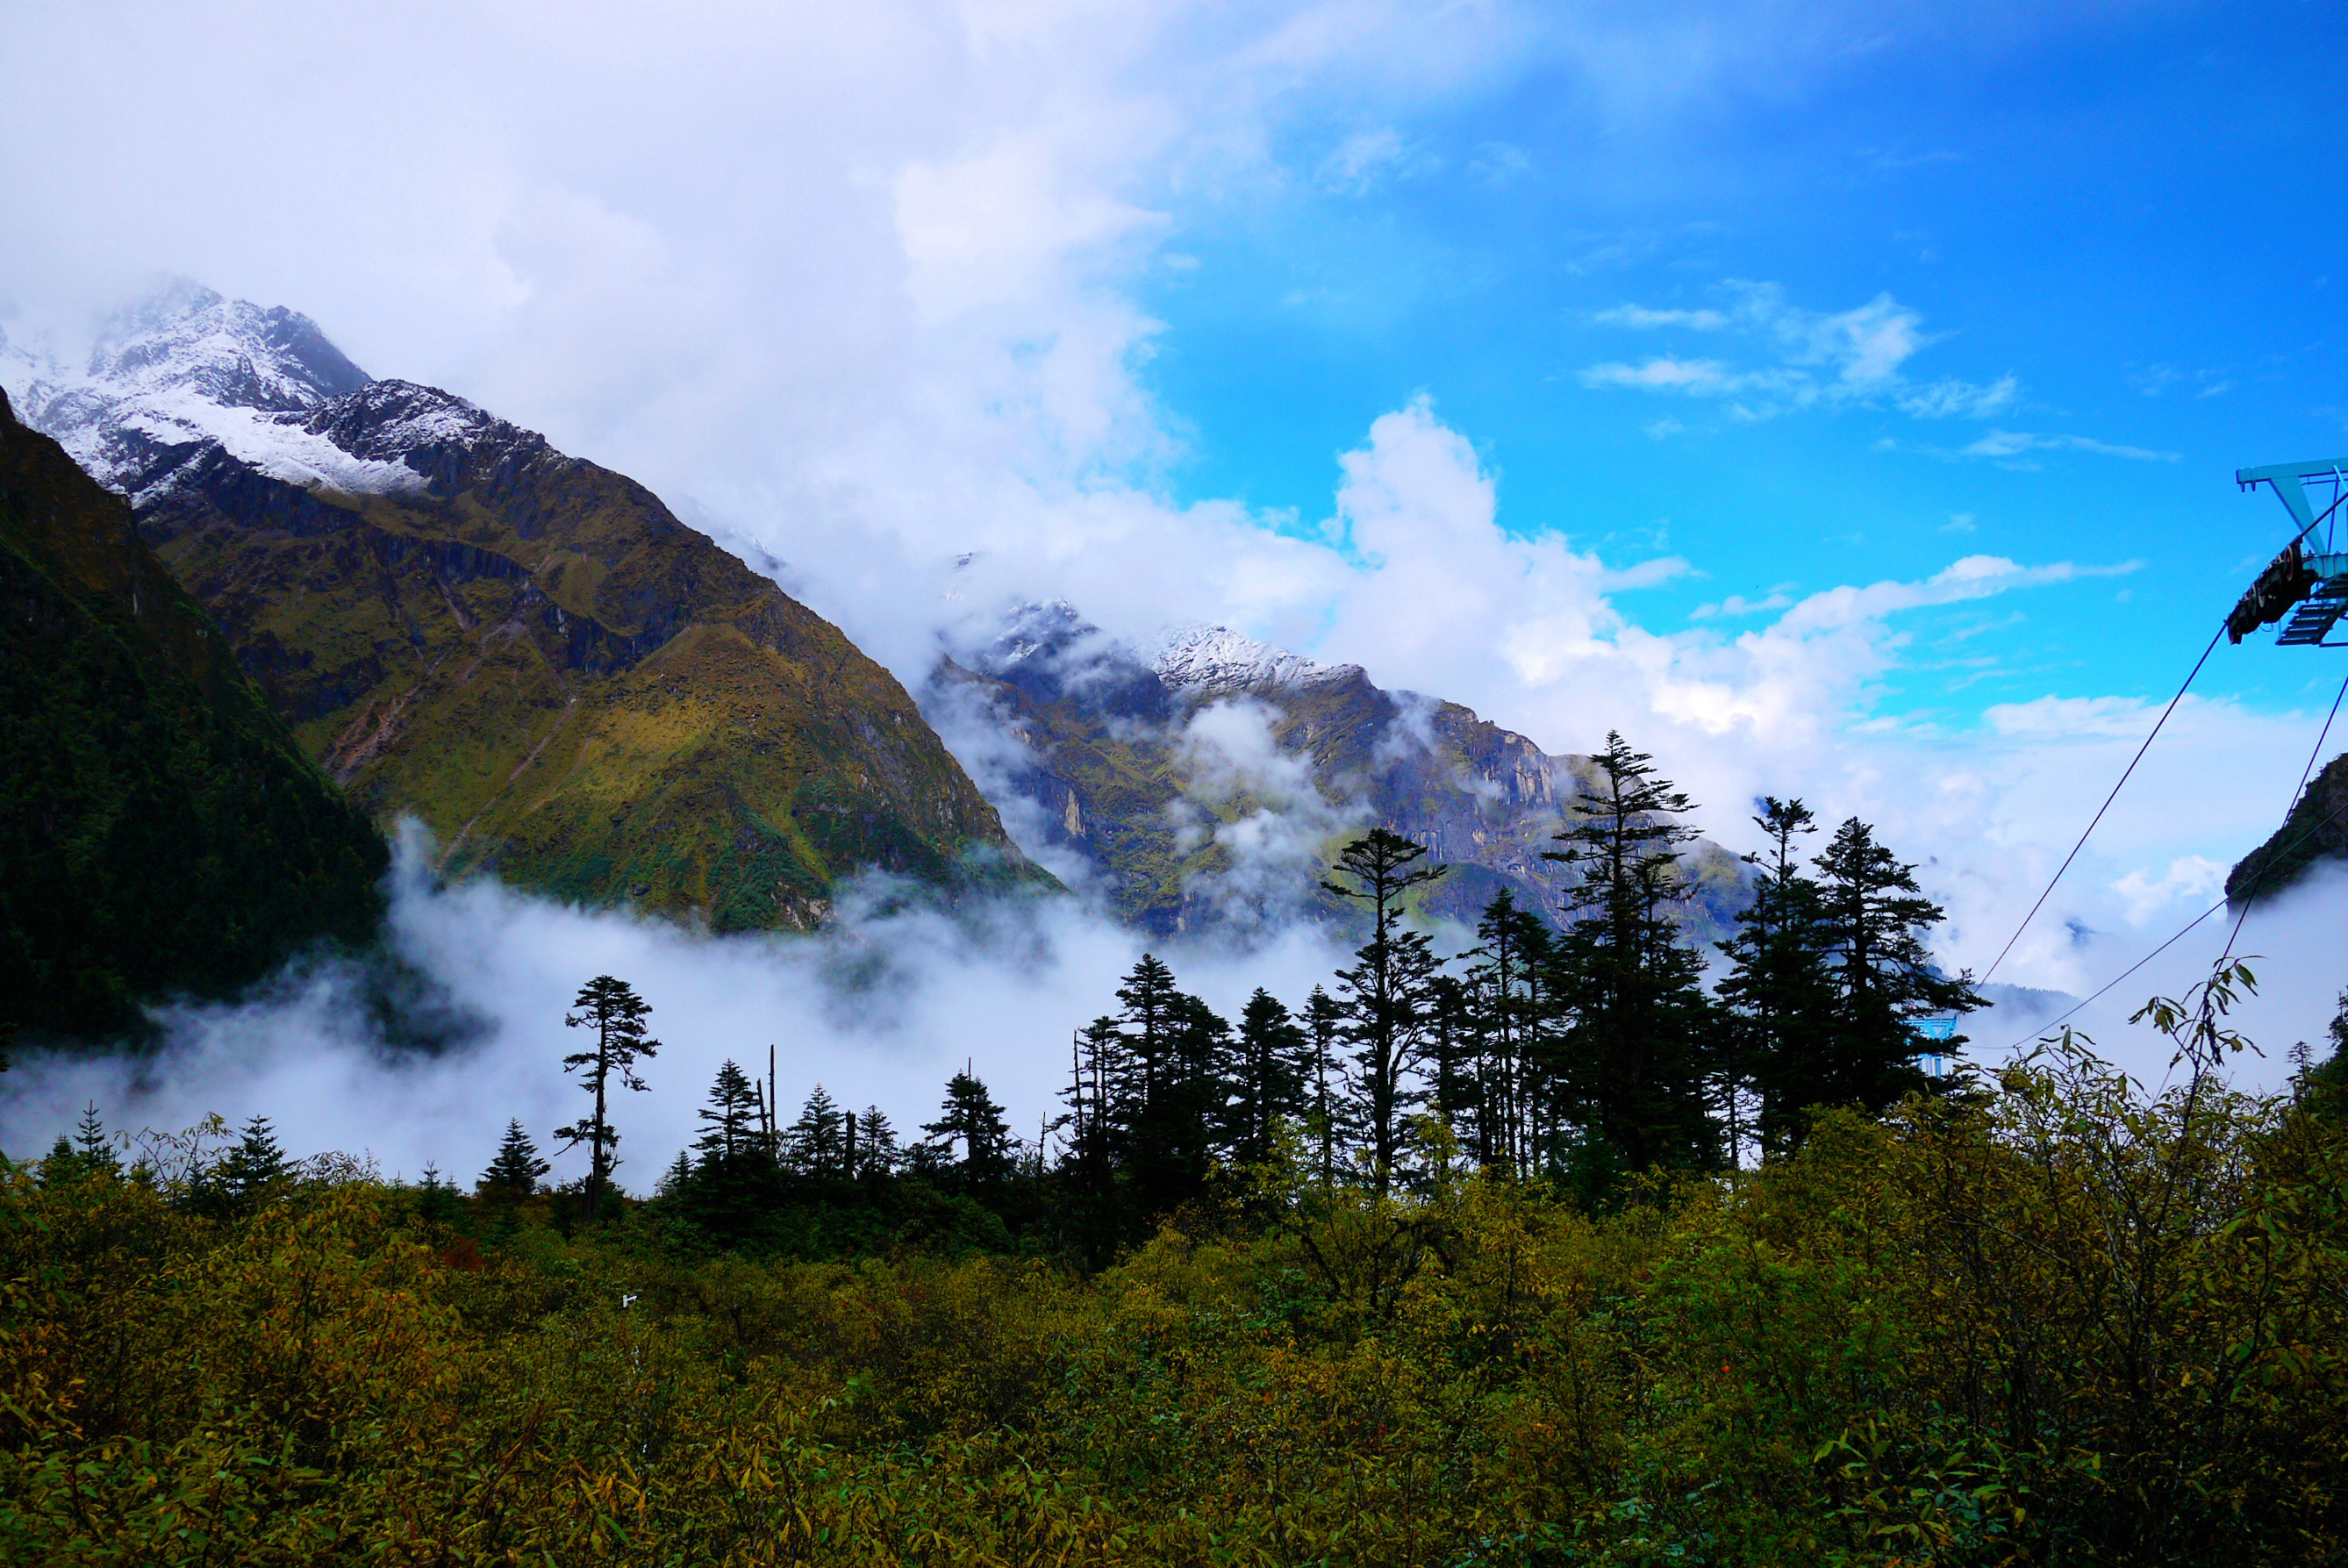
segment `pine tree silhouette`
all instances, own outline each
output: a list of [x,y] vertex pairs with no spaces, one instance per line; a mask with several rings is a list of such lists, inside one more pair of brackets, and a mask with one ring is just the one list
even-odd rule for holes
[[997,1184],[1010,1174],[1013,1139],[1000,1106],[996,1105],[983,1082],[966,1070],[955,1073],[949,1081],[940,1119],[923,1126],[934,1160],[953,1178],[969,1186],[983,1188]]
[[661,1042],[645,1037],[645,1021],[652,1009],[626,982],[603,975],[584,985],[572,1004],[580,1011],[565,1016],[565,1026],[593,1030],[595,1046],[563,1057],[564,1069],[583,1073],[582,1088],[593,1096],[592,1114],[554,1132],[566,1149],[583,1142],[590,1147],[591,1166],[585,1185],[589,1216],[599,1215],[612,1173],[619,1162],[613,1151],[619,1136],[610,1124],[607,1101],[610,1080],[615,1074],[626,1089],[641,1092],[650,1088],[633,1070],[637,1059],[656,1057]]
[[[1907,1092],[1931,1087],[1918,1063],[1927,1047],[1913,1021],[1932,1014],[1962,1014],[1982,1006],[1966,974],[1952,979],[1937,973],[1923,937],[1944,916],[1941,908],[1921,893],[1912,870],[1875,840],[1871,827],[1854,817],[1846,820],[1818,861],[1822,934],[1831,966],[1833,998],[1827,1024],[1824,1057],[1801,1104],[1853,1105],[1879,1113]],[[1939,1055],[1954,1055],[1966,1042],[1961,1035],[1932,1046]]]
[[75,1140],[75,1152],[84,1174],[103,1173],[118,1176],[121,1170],[120,1159],[109,1142],[94,1102],[90,1100],[77,1127]]
[[1570,826],[1554,836],[1569,847],[1545,855],[1579,870],[1578,902],[1586,913],[1570,923],[1558,944],[1554,965],[1558,999],[1570,1013],[1563,1087],[1586,1138],[1581,1152],[1586,1185],[1605,1188],[1621,1171],[1640,1171],[1655,1165],[1709,1167],[1720,1160],[1716,1130],[1708,1112],[1706,1079],[1714,1068],[1712,1004],[1702,989],[1703,959],[1684,939],[1667,907],[1687,894],[1678,869],[1678,849],[1697,835],[1681,818],[1694,809],[1687,796],[1657,774],[1650,756],[1633,751],[1618,732],[1609,732],[1605,748],[1591,758],[1598,779],[1580,789]]
[[551,1167],[541,1157],[519,1119],[511,1119],[494,1157],[475,1185],[478,1193],[510,1202],[533,1195]]
[[1305,1029],[1276,997],[1259,986],[1242,1009],[1231,1084],[1228,1147],[1233,1162],[1246,1166],[1270,1158],[1275,1145],[1277,1126],[1282,1119],[1298,1118],[1304,1114],[1311,1048]]
[[1359,1117],[1369,1139],[1374,1185],[1382,1196],[1393,1181],[1404,1114],[1419,1099],[1413,1078],[1426,1024],[1427,990],[1438,966],[1426,934],[1403,929],[1404,898],[1410,889],[1440,878],[1447,867],[1418,864],[1425,848],[1381,826],[1344,846],[1324,890],[1368,907],[1372,917],[1372,936],[1339,976],[1348,1036],[1354,1047],[1353,1077]]
[[1731,1115],[1736,1085],[1748,1082],[1759,1096],[1757,1135],[1765,1157],[1788,1151],[1797,1137],[1799,1113],[1825,1090],[1825,1061],[1834,996],[1820,886],[1801,869],[1796,841],[1817,831],[1814,814],[1800,801],[1766,797],[1755,822],[1769,838],[1769,848],[1743,858],[1759,869],[1752,903],[1736,916],[1737,933],[1717,945],[1732,963],[1717,987],[1718,999],[1729,1009]]
[[216,1174],[217,1186],[232,1208],[249,1212],[291,1176],[291,1169],[267,1117],[256,1115],[244,1126],[239,1142],[222,1158]]

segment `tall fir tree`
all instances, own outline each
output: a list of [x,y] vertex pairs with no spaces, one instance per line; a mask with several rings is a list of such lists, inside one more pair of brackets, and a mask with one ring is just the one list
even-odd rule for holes
[[939,1120],[922,1125],[935,1162],[953,1182],[983,1191],[999,1185],[1012,1174],[1014,1140],[1001,1107],[994,1101],[984,1083],[967,1070],[954,1074],[949,1081]]
[[1447,868],[1421,862],[1425,848],[1381,826],[1344,846],[1323,890],[1364,905],[1371,916],[1372,938],[1356,951],[1354,964],[1338,975],[1354,1055],[1352,1077],[1359,1115],[1368,1140],[1374,1186],[1382,1196],[1389,1190],[1395,1171],[1404,1117],[1416,1099],[1414,1073],[1426,1023],[1426,1003],[1438,965],[1426,934],[1405,928],[1405,899],[1411,889],[1437,880]]
[[853,1160],[855,1175],[860,1179],[884,1177],[893,1174],[901,1164],[901,1153],[894,1129],[887,1117],[875,1106],[870,1105],[855,1118],[856,1140]]
[[510,1203],[533,1195],[551,1169],[517,1118],[510,1120],[493,1159],[476,1183],[476,1191],[485,1197],[498,1199]]
[[730,1058],[722,1062],[704,1106],[696,1109],[695,1118],[705,1128],[694,1145],[702,1167],[730,1171],[741,1164],[765,1154],[763,1096],[738,1065]]
[[572,1005],[579,1011],[565,1015],[566,1026],[592,1030],[593,1046],[563,1057],[564,1071],[582,1073],[582,1088],[593,1097],[592,1113],[554,1133],[566,1149],[583,1142],[589,1146],[591,1161],[585,1192],[589,1215],[600,1214],[617,1160],[614,1150],[619,1136],[609,1119],[608,1094],[613,1077],[628,1090],[643,1093],[650,1088],[633,1070],[637,1060],[657,1056],[661,1042],[646,1037],[645,1024],[652,1008],[628,984],[607,974],[584,984]]
[[1353,1134],[1352,1106],[1345,1090],[1340,1049],[1345,1016],[1342,1004],[1317,985],[1308,997],[1303,1017],[1310,1055],[1310,1076],[1306,1120],[1316,1180],[1327,1188],[1334,1180],[1339,1153]]
[[238,1142],[226,1152],[212,1175],[212,1183],[231,1209],[248,1212],[266,1198],[271,1191],[292,1177],[292,1169],[275,1135],[269,1118],[255,1114],[243,1128]]
[[1310,1045],[1305,1029],[1279,999],[1259,986],[1242,1009],[1230,1079],[1226,1144],[1234,1164],[1251,1165],[1269,1159],[1276,1146],[1279,1122],[1302,1117],[1306,1108]]
[[1221,1098],[1219,1074],[1230,1026],[1202,1002],[1181,992],[1170,970],[1152,954],[1144,954],[1116,993],[1124,1008],[1114,1054],[1124,1068],[1121,1085],[1112,1083],[1105,1106],[1110,1147],[1130,1178],[1133,1199],[1146,1216],[1177,1208],[1200,1191],[1211,1160]]
[[[1854,1105],[1878,1114],[1906,1093],[1932,1086],[1919,1064],[1928,1044],[1915,1028],[1916,1020],[1934,1015],[1962,1015],[1983,1005],[1966,973],[1952,979],[1937,972],[1924,939],[1944,916],[1941,908],[1922,893],[1912,870],[1875,840],[1872,828],[1854,816],[1844,822],[1818,861],[1822,927],[1834,993],[1823,1057],[1813,1082],[1802,1086],[1806,1104]],[[1960,1035],[1931,1047],[1940,1055],[1953,1056],[1965,1042]]]
[[1768,838],[1768,848],[1742,858],[1758,869],[1750,905],[1736,915],[1736,934],[1717,944],[1731,965],[1717,986],[1717,996],[1728,1011],[1729,1092],[1733,1096],[1748,1084],[1758,1098],[1756,1135],[1764,1158],[1787,1153],[1798,1138],[1801,1113],[1822,1088],[1835,995],[1821,890],[1802,868],[1797,841],[1817,831],[1814,815],[1802,801],[1765,797],[1762,813],[1752,820]]
[[74,1150],[83,1173],[119,1176],[122,1164],[107,1134],[94,1101],[87,1103],[84,1115],[77,1125],[74,1141]]
[[1537,913],[1520,907],[1505,886],[1488,902],[1478,923],[1478,943],[1468,980],[1478,1025],[1477,1110],[1473,1154],[1480,1165],[1520,1177],[1544,1165],[1544,1112],[1552,1102],[1544,978],[1551,965],[1553,945],[1549,926]]
[[1576,898],[1584,913],[1568,926],[1555,948],[1553,988],[1570,1020],[1563,1045],[1564,1088],[1583,1131],[1582,1180],[1593,1188],[1610,1184],[1617,1174],[1657,1166],[1709,1167],[1720,1160],[1719,1140],[1707,1108],[1706,1080],[1713,1072],[1711,1005],[1701,986],[1703,959],[1684,940],[1668,907],[1686,896],[1678,868],[1678,849],[1697,835],[1682,819],[1694,808],[1684,793],[1658,775],[1650,756],[1634,751],[1619,733],[1609,732],[1605,748],[1591,759],[1597,779],[1579,790],[1570,825],[1554,836],[1568,848],[1545,854],[1580,872]]
[[851,1175],[850,1152],[853,1139],[853,1117],[839,1108],[827,1090],[819,1084],[813,1088],[797,1119],[783,1135],[793,1168],[805,1176],[817,1181],[846,1180]]

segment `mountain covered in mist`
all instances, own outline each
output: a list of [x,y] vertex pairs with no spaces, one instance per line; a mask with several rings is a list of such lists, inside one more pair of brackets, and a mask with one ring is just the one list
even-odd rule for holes
[[302,749],[234,659],[219,628],[139,536],[129,507],[89,478],[55,441],[23,426],[0,395],[0,1042],[14,1035],[93,1035],[135,1026],[137,1003],[175,991],[215,995],[258,978],[296,946],[320,937],[365,941],[382,911],[376,885],[389,858],[383,839]]
[[0,343],[0,383],[94,475],[131,500],[142,536],[223,629],[236,657],[307,749],[378,820],[412,812],[436,834],[449,871],[491,868],[510,882],[593,904],[629,903],[728,929],[809,925],[822,916],[842,875],[875,867],[943,884],[1038,878],[898,682],[823,620],[674,515],[647,490],[438,389],[366,377],[304,318],[180,284],[111,324],[83,370]]
[[2348,753],[2334,758],[2310,781],[2280,829],[2233,867],[2225,883],[2228,900],[2238,905],[2272,897],[2293,884],[2322,861],[2348,860]]
[[[1181,627],[1140,648],[1107,637],[1065,603],[1025,607],[988,646],[942,663],[925,697],[942,709],[994,725],[1005,742],[980,771],[1028,849],[1072,880],[1091,881],[1124,920],[1157,934],[1275,919],[1300,907],[1330,908],[1317,883],[1337,842],[1373,823],[1404,833],[1453,868],[1426,900],[1429,910],[1469,923],[1504,886],[1523,904],[1561,918],[1572,908],[1570,870],[1543,857],[1591,770],[1586,757],[1557,756],[1451,702],[1376,686],[1358,665],[1324,665],[1217,627]],[[1691,893],[1679,915],[1698,938],[1724,934],[1746,898],[1744,865],[1719,846],[1699,841],[1682,860]]]

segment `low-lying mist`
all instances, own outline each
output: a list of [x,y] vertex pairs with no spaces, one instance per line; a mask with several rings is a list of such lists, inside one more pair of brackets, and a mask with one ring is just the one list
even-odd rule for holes
[[[943,911],[870,882],[841,900],[837,923],[819,936],[705,935],[665,921],[578,908],[512,891],[488,878],[438,884],[421,835],[410,831],[398,847],[385,944],[417,981],[404,1006],[453,1044],[417,1048],[414,1018],[385,1018],[378,980],[353,963],[299,961],[237,1003],[161,1008],[164,1045],[150,1056],[30,1056],[0,1080],[0,1148],[19,1158],[40,1152],[94,1100],[110,1130],[178,1130],[216,1112],[233,1122],[266,1114],[294,1154],[335,1150],[374,1155],[387,1173],[415,1180],[428,1164],[468,1184],[487,1162],[509,1117],[541,1139],[586,1109],[560,1058],[585,1042],[562,1018],[580,984],[605,972],[630,981],[652,1004],[660,1055],[644,1066],[651,1092],[618,1097],[623,1183],[640,1193],[696,1134],[695,1112],[724,1058],[764,1073],[771,1044],[787,1119],[818,1082],[849,1105],[878,1104],[907,1140],[936,1114],[945,1078],[967,1063],[991,1087],[1024,1138],[1056,1111],[1073,1029],[1116,1006],[1112,993],[1146,943],[1076,897],[1027,897]],[[2265,1056],[2239,1059],[2235,1076],[2244,1087],[2273,1088],[2287,1077],[2292,1043],[2307,1040],[2320,1058],[2343,980],[2348,868],[2328,870],[2251,914],[2235,948],[2252,956],[2261,990],[2235,1016]],[[1299,921],[1267,935],[1151,944],[1185,985],[1231,1018],[1259,984],[1295,1006],[1344,959],[1324,929]],[[2149,994],[2178,994],[2208,970],[2230,932],[2230,916],[2214,917],[2071,1019],[2109,1058],[2154,1083],[2168,1066],[2166,1043],[2124,1020]],[[2044,992],[2014,994],[1967,1020],[1971,1059],[1993,1064],[2029,1041],[2075,998]],[[2159,939],[2132,934],[2080,938],[2087,966],[2106,976],[2126,968]],[[556,1158],[560,1176],[584,1171],[583,1152]]]
[[[410,830],[398,842],[385,940],[390,957],[413,971],[430,1026],[456,1042],[435,1051],[396,1043],[411,1031],[385,1026],[376,978],[352,963],[298,961],[240,1002],[162,1008],[163,1047],[151,1056],[28,1057],[0,1080],[0,1150],[37,1154],[94,1099],[110,1130],[179,1130],[215,1111],[233,1122],[266,1114],[290,1152],[367,1151],[389,1172],[415,1180],[428,1163],[467,1184],[487,1163],[509,1118],[520,1118],[540,1140],[588,1109],[560,1059],[587,1040],[562,1019],[582,982],[608,972],[630,982],[651,1004],[660,1054],[641,1067],[650,1092],[618,1095],[611,1114],[622,1133],[620,1181],[640,1193],[697,1133],[695,1115],[723,1059],[765,1076],[770,1044],[786,1120],[818,1082],[850,1106],[879,1105],[908,1142],[937,1114],[946,1078],[968,1064],[990,1087],[1021,1136],[1034,1140],[1067,1073],[1071,1031],[1117,1006],[1112,993],[1146,943],[1074,898],[1025,896],[946,911],[866,881],[840,899],[837,921],[819,936],[705,935],[664,920],[569,906],[479,878],[438,883],[422,834]],[[1318,927],[1299,923],[1248,944],[1150,944],[1190,990],[1232,1018],[1259,984],[1295,1006],[1342,961]],[[554,1157],[558,1177],[584,1172],[585,1153]]]

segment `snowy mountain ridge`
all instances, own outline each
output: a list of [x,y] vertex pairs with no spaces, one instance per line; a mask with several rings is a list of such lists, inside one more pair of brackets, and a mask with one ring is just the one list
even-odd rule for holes
[[991,644],[974,655],[977,666],[1000,676],[1032,660],[1051,666],[1058,676],[1086,683],[1108,668],[1127,676],[1145,669],[1167,693],[1210,697],[1268,687],[1306,686],[1344,679],[1362,673],[1356,665],[1327,665],[1212,623],[1176,623],[1131,643],[1114,638],[1089,622],[1066,599],[1014,605]]
[[1326,665],[1217,625],[1196,624],[1169,628],[1159,634],[1151,667],[1170,688],[1210,694],[1235,693],[1266,686],[1291,686],[1321,684],[1362,673],[1356,665]]
[[467,403],[425,388],[375,381],[334,346],[308,317],[281,307],[263,308],[181,280],[107,322],[79,370],[36,347],[0,337],[0,382],[26,422],[57,439],[83,468],[138,504],[173,480],[189,449],[211,444],[270,477],[302,487],[357,494],[409,492],[426,482],[382,431],[360,447],[335,438],[340,422],[319,418],[320,412],[354,393],[408,397],[420,404],[407,419],[452,435],[459,422],[488,419]]

